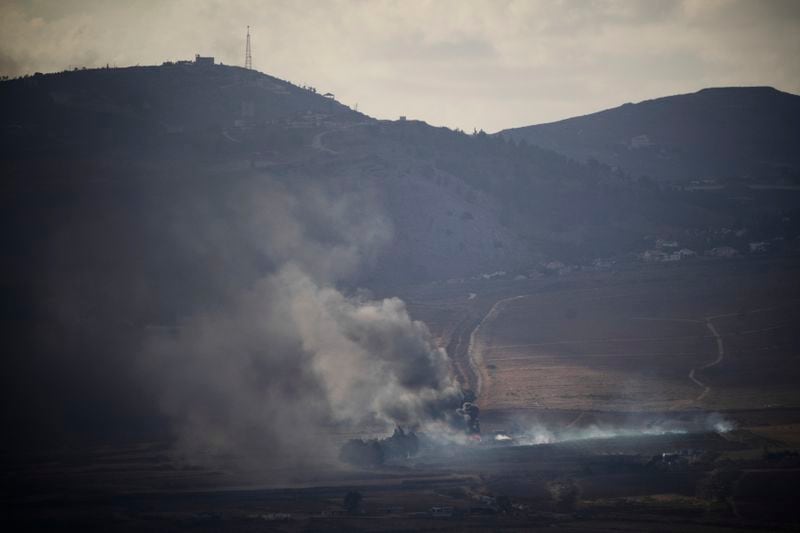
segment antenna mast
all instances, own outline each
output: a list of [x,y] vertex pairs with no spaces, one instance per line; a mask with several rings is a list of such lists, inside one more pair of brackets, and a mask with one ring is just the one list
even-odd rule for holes
[[245,69],[251,70],[252,66],[251,45],[250,41],[249,24],[247,27],[246,48],[245,61]]

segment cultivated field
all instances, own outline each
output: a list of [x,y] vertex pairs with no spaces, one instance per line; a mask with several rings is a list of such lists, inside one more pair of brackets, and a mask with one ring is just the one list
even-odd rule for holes
[[800,408],[800,333],[796,327],[800,322],[800,270],[796,262],[741,262],[690,264],[596,275],[590,280],[576,276],[576,288],[565,284],[559,287],[519,286],[519,293],[498,299],[472,335],[471,359],[480,376],[480,402],[483,409],[547,409],[615,411],[724,410]]

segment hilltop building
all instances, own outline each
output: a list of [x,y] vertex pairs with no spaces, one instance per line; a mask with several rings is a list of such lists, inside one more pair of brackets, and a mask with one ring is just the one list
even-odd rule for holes
[[213,66],[215,62],[215,58],[213,56],[209,56],[205,57],[198,54],[196,54],[194,63],[198,66]]

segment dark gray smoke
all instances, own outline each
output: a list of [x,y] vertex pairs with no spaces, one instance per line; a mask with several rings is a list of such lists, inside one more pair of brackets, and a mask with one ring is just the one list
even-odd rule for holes
[[257,461],[307,460],[310,451],[317,455],[328,431],[368,424],[389,430],[392,426],[418,427],[442,419],[461,399],[459,387],[450,372],[445,352],[435,347],[426,325],[410,319],[403,302],[396,298],[376,300],[359,291],[341,291],[336,285],[359,273],[391,239],[391,228],[373,195],[363,192],[333,193],[318,187],[289,187],[261,181],[236,200],[236,207],[244,213],[240,230],[264,255],[273,269],[248,288],[234,292],[216,309],[199,311],[182,319],[176,331],[155,334],[146,342],[145,367],[160,396],[162,409],[172,420],[187,451],[225,453]]
[[456,411],[462,417],[465,428],[465,432],[470,435],[481,435],[479,416],[480,411],[477,405],[476,405],[471,402],[464,402],[461,408]]

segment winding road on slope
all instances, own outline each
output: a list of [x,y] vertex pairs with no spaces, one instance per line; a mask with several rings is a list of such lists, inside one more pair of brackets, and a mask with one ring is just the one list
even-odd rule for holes
[[312,138],[312,148],[313,148],[319,151],[333,155],[339,155],[341,152],[332,149],[324,144],[324,138],[330,134],[340,132],[357,127],[371,124],[373,122],[364,121],[340,126],[325,130],[318,133]]
[[339,129],[330,129],[318,133],[313,137],[312,142],[312,147],[317,150],[327,153],[335,155],[339,155],[339,152],[331,149],[324,145],[322,141],[325,136],[331,133],[336,132],[341,130]]

